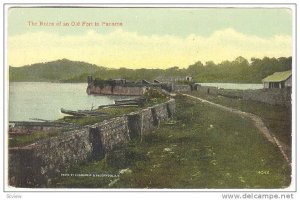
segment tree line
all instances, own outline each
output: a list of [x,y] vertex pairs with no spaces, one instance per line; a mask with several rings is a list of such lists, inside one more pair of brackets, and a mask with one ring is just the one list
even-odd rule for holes
[[65,59],[44,63],[40,63],[17,68],[13,67],[10,67],[10,81],[38,81],[61,82],[86,82],[88,74],[96,78],[105,79],[124,78],[133,81],[144,79],[151,81],[158,78],[178,77],[191,76],[195,82],[220,82],[243,83],[260,83],[263,78],[275,72],[290,70],[292,67],[292,57],[268,58],[270,57],[258,58],[253,58],[249,61],[241,56],[240,56],[231,62],[227,60],[217,64],[212,61],[210,61],[203,63],[200,61],[194,63],[186,68],[181,68],[176,66],[166,69],[148,69],[144,68],[136,69],[125,68],[113,69],[98,66],[83,62],[73,61]]

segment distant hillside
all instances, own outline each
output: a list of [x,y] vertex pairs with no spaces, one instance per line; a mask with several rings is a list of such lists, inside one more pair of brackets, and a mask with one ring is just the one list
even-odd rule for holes
[[276,72],[291,70],[292,68],[292,57],[287,57],[273,58],[265,57],[261,59],[257,58],[252,58],[250,61],[240,56],[232,61],[224,61],[216,65],[213,61],[210,61],[203,63],[199,61],[185,68],[173,67],[166,69],[146,69],[141,67],[140,69],[131,69],[127,68],[111,69],[83,62],[73,61],[65,59],[44,63],[40,63],[16,68],[17,67],[10,67],[10,81],[22,81],[26,82],[33,81],[64,82],[86,82],[87,75],[91,75],[95,78],[108,79],[121,78],[125,78],[129,80],[134,81],[145,79],[151,81],[159,77],[184,77],[187,75],[192,75],[194,82],[213,82],[242,83],[260,83],[263,78]]
[[9,76],[10,81],[34,81],[32,82],[39,81],[59,82],[61,81],[71,79],[75,77],[81,76],[85,76],[85,77],[89,74],[94,74],[100,70],[106,69],[103,67],[99,67],[99,66],[83,62],[76,61],[72,61],[65,59],[61,59],[63,60],[59,60],[43,63],[39,63],[25,66],[21,67],[9,67]]

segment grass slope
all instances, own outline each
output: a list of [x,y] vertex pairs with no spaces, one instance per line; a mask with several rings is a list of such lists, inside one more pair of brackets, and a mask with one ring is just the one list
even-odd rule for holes
[[262,119],[266,125],[277,138],[282,142],[290,147],[291,145],[291,127],[292,129],[291,121],[292,113],[291,107],[287,107],[278,105],[272,105],[260,102],[256,102],[256,101],[236,99],[220,96],[201,94],[198,92],[192,92],[192,95],[194,95],[216,103],[241,110],[245,112],[252,113],[262,118]]
[[[85,188],[280,188],[287,187],[290,183],[290,168],[281,155],[278,149],[264,138],[254,127],[251,121],[213,107],[185,97],[176,97],[177,105],[176,114],[173,120],[163,124],[141,141],[133,141],[125,147],[121,147],[113,152],[104,159],[74,166],[68,171],[69,175],[59,177],[52,182],[52,187]],[[76,176],[81,174],[90,176]]]

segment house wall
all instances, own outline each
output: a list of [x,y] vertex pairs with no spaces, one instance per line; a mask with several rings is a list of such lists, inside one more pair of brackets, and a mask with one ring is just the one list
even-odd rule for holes
[[292,87],[292,76],[290,76],[285,82],[285,87]]
[[264,88],[281,88],[288,87],[292,87],[292,76],[290,76],[287,80],[280,82],[263,82]]
[[264,82],[263,84],[263,88],[269,88],[269,82]]

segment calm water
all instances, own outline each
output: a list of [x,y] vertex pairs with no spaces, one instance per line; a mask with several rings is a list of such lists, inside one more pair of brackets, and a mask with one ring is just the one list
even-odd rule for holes
[[74,84],[68,83],[25,82],[14,82],[10,83],[9,90],[9,121],[30,121],[31,118],[37,118],[50,120],[54,120],[60,118],[64,116],[60,111],[61,107],[62,108],[73,110],[86,109],[91,109],[92,105],[95,108],[100,105],[104,105],[114,103],[115,99],[125,98],[123,97],[101,96],[97,96],[87,95],[86,91],[87,83],[78,83]]
[[237,89],[241,90],[252,89],[261,89],[263,88],[263,84],[244,84],[228,83],[197,83],[202,85],[205,86],[214,86],[219,88],[228,89]]

